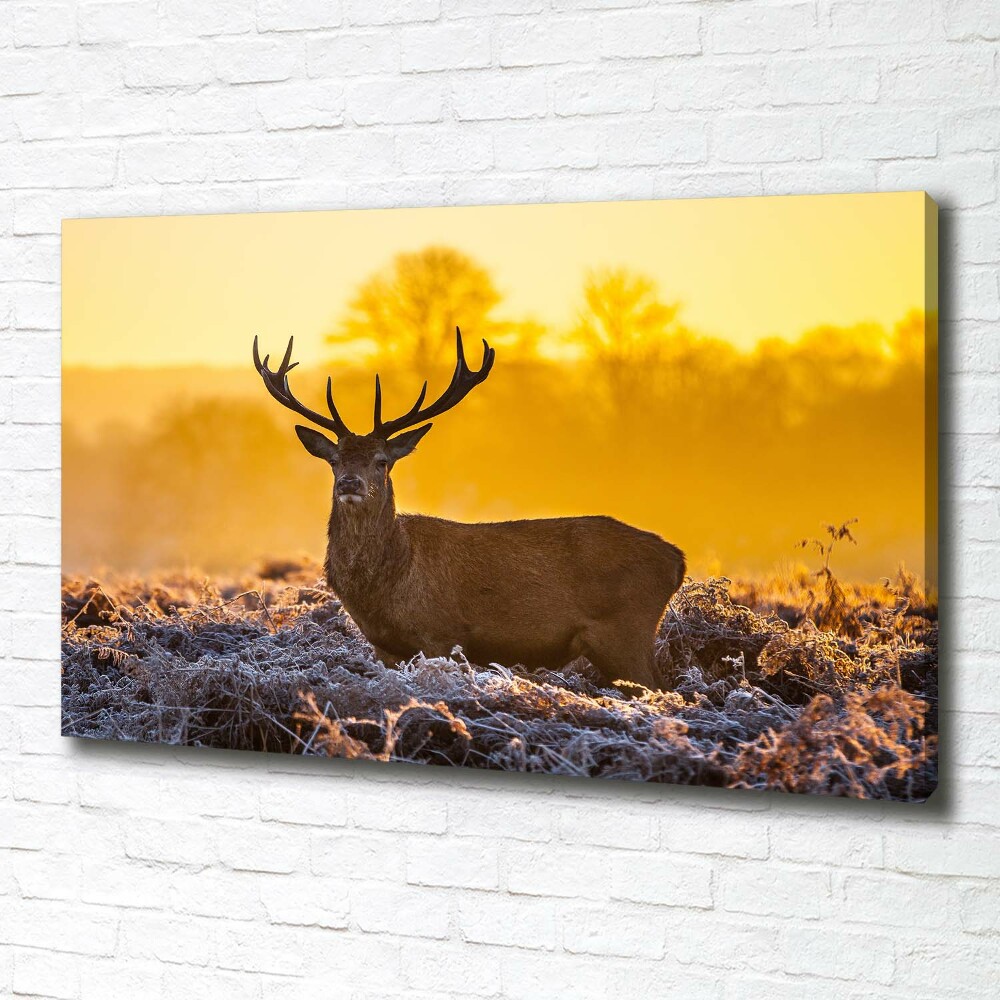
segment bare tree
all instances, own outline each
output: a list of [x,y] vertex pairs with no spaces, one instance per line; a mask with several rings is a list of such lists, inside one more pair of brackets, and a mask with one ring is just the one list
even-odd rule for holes
[[608,390],[612,407],[623,409],[635,400],[639,386],[648,386],[657,366],[664,360],[666,336],[681,330],[676,320],[680,307],[679,303],[666,304],[659,300],[657,286],[653,280],[641,274],[633,274],[624,269],[589,272],[584,285],[584,306],[571,333],[572,339],[584,348]]
[[491,315],[501,298],[488,272],[473,259],[453,248],[445,246],[429,246],[419,251],[397,254],[390,265],[365,281],[354,296],[342,321],[327,337],[329,343],[339,345],[370,341],[380,359],[421,370],[433,367],[453,338],[456,326],[460,325],[479,337],[493,337],[506,326]]

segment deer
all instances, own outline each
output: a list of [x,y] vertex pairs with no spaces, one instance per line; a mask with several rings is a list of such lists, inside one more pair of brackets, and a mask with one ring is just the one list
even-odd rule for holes
[[398,418],[383,419],[381,378],[375,376],[373,429],[364,435],[351,432],[336,408],[331,377],[326,380],[327,416],[304,405],[292,394],[287,375],[299,362],[292,362],[293,336],[276,370],[269,369],[270,354],[261,361],[256,336],[253,345],[253,363],[268,393],[283,406],[333,435],[334,440],[310,426],[296,425],[294,430],[307,452],[331,465],[333,483],[324,568],[327,583],[385,666],[393,667],[415,656],[450,657],[460,647],[469,663],[558,671],[577,658],[586,657],[606,683],[657,688],[653,645],[669,601],[683,582],[686,569],[683,552],[657,535],[604,515],[570,516],[485,523],[464,523],[422,514],[397,512],[391,475],[398,461],[410,456],[433,425],[429,422],[455,407],[491,374],[496,351],[483,338],[483,357],[478,371],[467,365],[460,328],[456,328],[457,362],[449,385],[437,399],[424,406],[428,385],[426,379],[414,405]]

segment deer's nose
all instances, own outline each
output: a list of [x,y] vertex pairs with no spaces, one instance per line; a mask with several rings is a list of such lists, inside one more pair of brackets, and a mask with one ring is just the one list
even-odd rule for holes
[[341,494],[361,494],[364,489],[364,484],[360,477],[352,475],[344,475],[339,477],[336,484],[337,492]]

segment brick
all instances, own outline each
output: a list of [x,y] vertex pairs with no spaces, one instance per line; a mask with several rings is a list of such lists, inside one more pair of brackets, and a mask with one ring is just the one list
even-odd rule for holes
[[693,822],[680,816],[665,818],[661,824],[661,836],[663,845],[673,851],[700,854],[717,854],[740,857],[759,858],[767,857],[769,849],[767,816],[761,814],[716,813],[703,815]]
[[480,949],[458,948],[446,943],[413,943],[403,946],[401,960],[406,980],[413,989],[426,990],[438,997],[458,987],[462,996],[493,996],[498,993],[500,981],[500,965],[499,958]]
[[82,134],[86,137],[101,138],[111,136],[125,136],[150,134],[165,131],[168,117],[168,99],[162,94],[135,91],[117,95],[83,99],[80,113]]
[[442,15],[450,19],[481,17],[509,14],[514,15],[539,14],[546,10],[549,5],[547,0],[443,0],[441,8]]
[[998,718],[997,714],[970,714],[961,719],[961,727],[957,729],[955,721],[950,717],[944,720],[942,725],[948,724],[956,728],[954,756],[955,762],[961,765],[982,768],[1000,768],[1000,750],[990,738],[990,727],[996,724]]
[[442,135],[440,130],[429,132],[408,132],[397,137],[397,156],[402,170],[407,173],[445,173],[454,172],[469,173],[487,169],[492,166],[494,158],[493,137],[489,132],[465,129],[450,135]]
[[464,893],[458,902],[458,925],[462,939],[467,942],[520,948],[554,950],[558,945],[558,915],[554,901],[480,893]]
[[184,917],[134,911],[121,923],[119,953],[128,958],[167,963],[202,966],[212,963],[217,953],[214,929],[210,922]]
[[337,126],[343,122],[345,101],[343,89],[339,82],[322,82],[302,83],[297,82],[271,85],[257,92],[257,107],[267,129],[288,129]]
[[599,40],[589,20],[580,18],[546,18],[544,22],[531,20],[514,22],[500,25],[494,33],[494,47],[500,65],[504,67],[532,67],[540,65],[573,62],[587,62],[597,59],[599,52]]
[[945,0],[944,9],[945,28],[947,37],[954,40],[980,39],[991,40],[1000,40],[1000,12],[993,4],[970,2],[966,0]]
[[4,851],[4,861],[8,864],[18,891],[22,899],[59,900],[75,900],[80,892],[81,879],[79,859],[69,855],[53,854],[42,851]]
[[781,822],[770,826],[769,835],[773,856],[783,860],[808,863],[821,856],[827,864],[860,868],[882,867],[883,861],[883,847],[881,833],[876,823],[840,823],[814,818],[785,816]]
[[352,885],[350,892],[350,920],[365,933],[389,933],[406,937],[444,939],[449,936],[449,894],[434,889],[418,888],[388,884],[384,882],[363,882]]
[[281,773],[259,791],[260,801],[259,805],[260,815],[263,820],[294,824],[317,825],[325,828],[346,825],[348,811],[344,785],[330,782],[327,776],[297,780]]
[[348,117],[357,125],[385,124],[390,125],[440,121],[444,111],[445,85],[434,77],[409,81],[385,80],[374,80],[361,83],[349,83],[346,89],[346,104]]
[[[334,991],[383,998],[669,995],[712,999],[988,996],[1000,955],[993,843],[1000,824],[995,726],[1000,710],[1000,595],[995,551],[1000,520],[1000,398],[993,384],[1000,367],[996,151],[1000,148],[996,5],[979,0],[889,2],[785,0],[754,4],[637,0],[256,0],[80,0],[16,0],[0,5],[0,323],[6,349],[0,388],[0,562],[0,759],[0,993],[89,998],[258,995],[267,1000]],[[323,775],[294,760],[263,772],[252,758],[67,742],[58,735],[58,671],[60,247],[61,218],[173,213],[897,189],[927,189],[942,202],[942,255],[955,272],[942,283],[942,481],[953,508],[948,529],[955,557],[942,586],[941,617],[950,624],[953,687],[941,723],[953,759],[941,792],[922,808],[781,801],[765,796],[679,795],[655,789],[582,797],[564,782],[446,781],[429,772],[414,783],[340,765]]]
[[387,784],[375,784],[365,787],[355,782],[351,787],[347,796],[349,814],[354,825],[361,828],[399,833],[444,833],[447,823],[447,800],[420,787],[410,789]]
[[712,867],[706,863],[676,859],[667,854],[638,854],[618,855],[612,862],[609,882],[602,881],[597,885],[609,885],[610,895],[614,898],[634,902],[654,904],[659,906],[704,909],[713,906],[712,887]]
[[210,175],[210,164],[205,157],[192,156],[192,143],[183,139],[150,139],[133,140],[122,147],[122,167],[126,180],[131,183],[175,183],[183,181],[206,181]]
[[319,879],[313,876],[277,875],[261,875],[259,879],[259,889],[261,901],[270,923],[308,926],[335,929],[347,928],[349,913],[355,909],[350,904],[347,888],[333,879]]
[[765,85],[770,104],[774,106],[873,103],[878,96],[880,75],[878,61],[873,58],[853,56],[848,58],[826,59],[811,57],[771,60],[767,68]]
[[[606,958],[591,958],[579,955],[543,954],[506,949],[501,954],[501,976],[504,996],[516,1000],[532,1000],[552,994],[554,982],[571,984],[573,1000],[605,1000],[609,997],[628,994],[614,989],[612,963]],[[634,994],[641,997],[647,985]],[[629,960],[628,965],[636,965],[635,960]],[[687,997],[687,992],[677,994]]]
[[886,845],[886,867],[913,874],[983,877],[996,878],[1000,861],[987,845],[992,842],[992,836],[977,832],[958,831],[914,832],[905,837],[890,838]]
[[287,80],[300,71],[305,59],[304,47],[299,39],[293,36],[287,39],[275,40],[265,36],[261,38],[237,39],[220,43],[215,49],[215,71],[219,79],[227,83],[279,82]]
[[995,982],[994,971],[1000,961],[1000,944],[995,940],[985,941],[962,939],[942,942],[938,936],[915,939],[900,945],[898,982],[911,990],[920,989],[934,996],[976,996],[991,993]]
[[485,795],[478,787],[465,796],[449,796],[448,813],[449,832],[460,836],[493,836],[500,832],[505,840],[513,840],[547,842],[552,838],[554,819],[546,797],[540,800],[535,796],[509,793]]
[[996,152],[1000,147],[1000,108],[992,106],[983,108],[963,109],[948,117],[942,124],[942,151],[959,153],[976,152]]
[[1000,932],[1000,888],[995,881],[984,884],[972,886],[961,893],[959,908],[961,926],[965,931],[975,934],[995,934]]
[[207,4],[197,0],[161,0],[161,23],[165,33],[186,37],[194,36],[214,36],[246,33],[252,30],[255,22],[253,5],[241,0],[216,0]]
[[901,111],[874,111],[840,116],[834,120],[828,132],[830,138],[829,147],[831,154],[838,158],[853,159],[905,159],[933,157],[937,154],[939,127],[934,115],[925,111],[915,112]]
[[167,891],[163,897],[165,906],[180,914],[248,921],[262,922],[267,914],[262,898],[261,885],[271,876],[245,870],[229,871],[217,868],[202,870],[169,870],[165,872]]
[[[125,848],[128,858],[143,860],[156,860],[169,863],[202,865],[210,863],[218,858],[219,852],[214,838],[204,836],[203,832],[196,830],[192,825],[181,820],[169,820],[143,819],[132,817],[129,822],[126,833]],[[231,857],[233,851],[226,851],[226,857]]]
[[599,21],[601,55],[607,58],[657,58],[700,54],[702,50],[700,37],[701,19],[695,10],[675,9],[666,10],[647,10],[605,14]]
[[626,71],[591,71],[570,70],[557,75],[553,82],[553,106],[556,114],[562,116],[604,114],[634,111],[648,111],[654,106],[655,80],[652,75],[630,69]]
[[336,0],[296,0],[292,4],[286,0],[258,0],[256,25],[259,32],[274,31],[300,31],[339,27],[343,21],[343,12],[341,3]]
[[825,33],[828,44],[835,46],[893,46],[897,48],[907,44],[923,42],[941,35],[938,5],[932,0],[912,0],[905,6],[888,3],[870,3],[865,0],[834,0],[829,7],[829,23]]
[[892,981],[895,969],[895,950],[892,938],[871,934],[849,934],[824,927],[793,926],[786,928],[779,938],[780,968],[792,976],[809,974],[822,967],[825,977],[887,984]]
[[946,882],[936,883],[925,878],[887,875],[883,876],[867,873],[863,875],[850,874],[843,878],[837,915],[848,921],[884,926],[900,926],[930,928],[945,928],[954,923],[955,919],[957,893],[954,887]]
[[[160,963],[139,961],[134,959],[124,962],[118,959],[91,959],[80,965],[80,1000],[131,1000],[136,997],[147,997],[160,996],[165,985],[174,982],[178,974],[177,967],[172,967],[165,974]],[[225,994],[217,986],[212,992],[213,997],[220,998]]]
[[35,54],[27,52],[9,53],[5,52],[0,65],[0,96],[39,94],[46,90],[53,76],[52,67],[43,59],[39,59]]
[[346,18],[349,23],[357,25],[385,25],[437,20],[440,11],[439,0],[388,0],[374,5],[365,0],[346,0],[345,5]]
[[659,840],[659,828],[655,817],[651,812],[627,814],[621,808],[609,809],[589,804],[561,810],[558,815],[558,830],[560,839],[569,844],[590,845],[623,849],[648,850],[656,847]]
[[542,72],[531,70],[510,70],[500,72],[485,70],[463,72],[452,85],[450,93],[450,104],[457,118],[470,121],[516,119],[542,117],[548,112],[548,77]]
[[664,953],[664,933],[658,915],[637,907],[629,907],[587,904],[567,907],[562,916],[562,938],[565,949],[572,953],[655,959],[661,958]]
[[657,67],[657,106],[670,111],[691,112],[722,109],[730,111],[734,108],[755,108],[766,104],[765,77],[768,68],[759,62],[735,62],[700,64],[695,62],[683,61]]
[[719,116],[711,130],[711,145],[714,155],[723,162],[738,163],[767,163],[819,158],[822,151],[821,129],[814,117],[756,116],[727,116]]
[[399,35],[384,30],[351,32],[341,31],[335,34],[308,38],[306,46],[306,63],[309,77],[340,77],[389,73],[398,70],[400,61]]
[[[203,969],[177,966],[169,967],[162,981],[162,991],[159,995],[165,1000],[187,1000],[194,996],[210,996],[215,1000],[246,1000],[246,975],[230,972],[224,972],[217,968],[207,968]],[[154,995],[140,989],[136,992],[126,993],[127,997]],[[94,994],[96,1000],[103,1000],[99,992]]]
[[131,0],[127,3],[120,0],[111,0],[107,2],[80,3],[77,7],[77,25],[78,37],[81,44],[110,44],[142,41],[154,38],[158,30],[158,10],[156,0]]
[[[114,179],[116,166],[116,150],[104,144],[83,146],[77,144],[73,146],[31,143],[19,145],[7,152],[4,169],[8,184],[15,188],[35,186],[42,170],[52,171],[51,186],[67,188],[110,185]],[[51,328],[56,328],[59,323],[53,323]]]
[[479,889],[495,889],[499,887],[499,849],[489,841],[465,841],[460,851],[447,841],[419,837],[408,839],[406,846],[406,878],[409,883],[417,885]]
[[696,915],[678,910],[667,912],[670,919],[666,929],[666,955],[668,963],[684,967],[693,966],[755,972],[772,971],[777,968],[777,944],[774,921],[764,923],[747,917],[737,923],[726,914]]
[[307,832],[292,828],[265,830],[258,824],[247,822],[219,829],[219,857],[226,866],[236,870],[281,873],[293,873],[304,863],[308,848]]
[[13,971],[13,990],[15,994],[73,999],[78,997],[80,986],[79,964],[76,957],[68,954],[54,954],[35,949],[24,948],[17,951],[14,956]]
[[98,864],[84,860],[79,880],[80,887],[79,894],[82,901],[110,907],[150,909],[164,909],[170,906],[170,884],[171,876],[169,870],[157,864],[123,860]]
[[124,80],[126,86],[140,88],[199,86],[211,81],[213,70],[210,48],[205,43],[189,42],[179,42],[170,44],[148,44],[132,46],[127,51],[124,66]]
[[262,973],[274,975],[301,975],[305,965],[305,950],[303,946],[303,932],[297,928],[278,925],[258,925],[247,922],[239,923],[231,922],[218,928],[218,964],[220,968],[236,970],[242,973]]
[[879,169],[879,190],[925,190],[940,204],[944,204],[951,208],[977,208],[994,202],[997,194],[996,179],[993,160],[980,157],[948,161],[913,161],[900,160],[882,163]]
[[49,953],[64,954],[109,956],[115,951],[119,927],[117,917],[71,902],[32,900],[8,900],[0,911],[0,939],[7,944],[43,950]]
[[519,845],[510,844],[505,849],[504,862],[507,889],[513,893],[537,896],[578,897],[589,899],[606,899],[610,897],[612,881],[607,866],[601,862],[603,851],[569,851],[555,846]]
[[346,878],[370,880],[387,879],[394,881],[403,881],[405,869],[405,858],[396,837],[345,831],[312,835],[310,843],[310,867],[312,872],[318,875],[339,875]]
[[931,103],[940,108],[943,102],[966,101],[970,96],[986,93],[994,83],[994,68],[992,58],[977,52],[967,52],[959,56],[914,56],[895,59],[884,64],[881,73],[881,96],[888,101],[911,102],[918,101]]
[[579,168],[597,166],[598,156],[594,141],[592,125],[574,122],[545,123],[538,126],[519,124],[498,126],[494,133],[496,167],[501,170],[517,171],[564,167]]
[[401,67],[404,72],[422,72],[444,70],[474,69],[489,66],[491,59],[491,37],[485,26],[460,23],[405,28],[401,36]]
[[74,24],[73,9],[69,3],[21,3],[14,6],[13,38],[16,47],[62,46],[72,41]]
[[719,879],[721,905],[726,911],[754,914],[762,916],[796,917],[808,919],[817,919],[829,913],[831,906],[831,891],[830,876],[827,872],[802,870],[777,866],[773,863],[753,865],[744,864],[724,869]]
[[17,381],[12,388],[12,406],[10,419],[15,423],[35,424],[40,423],[51,423],[58,418],[60,406],[60,385],[55,379],[39,379],[31,381]]
[[709,18],[707,34],[709,49],[715,52],[729,54],[788,51],[805,49],[816,33],[816,8],[807,2],[779,6],[751,7],[742,4],[734,8],[720,8]]
[[42,660],[51,662],[58,656],[59,644],[59,620],[57,615],[41,615],[36,612],[26,615],[11,615],[13,639],[9,650],[14,657],[30,660]]

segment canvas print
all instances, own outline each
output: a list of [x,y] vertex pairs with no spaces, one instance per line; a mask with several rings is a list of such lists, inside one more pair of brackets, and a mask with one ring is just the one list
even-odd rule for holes
[[859,195],[350,211],[65,221],[63,231],[63,478],[62,725],[65,736],[586,777],[916,801],[932,793],[937,775],[936,206],[922,192]]

